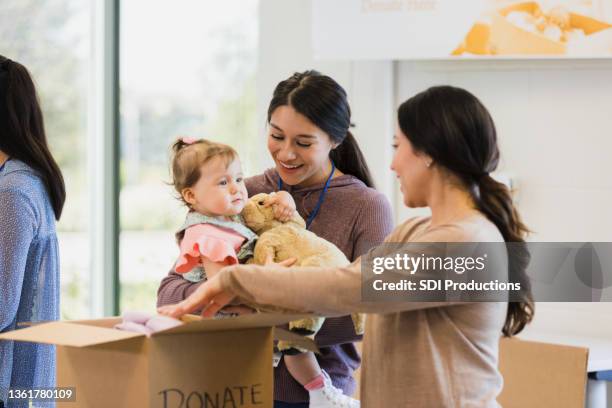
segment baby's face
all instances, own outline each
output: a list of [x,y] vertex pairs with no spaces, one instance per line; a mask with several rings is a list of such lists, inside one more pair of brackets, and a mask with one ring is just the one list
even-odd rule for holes
[[235,159],[227,166],[222,158],[214,158],[202,166],[200,170],[201,175],[199,180],[194,186],[183,191],[183,196],[186,201],[190,203],[193,209],[205,215],[214,216],[230,216],[239,214],[244,207],[248,197],[246,187],[244,183],[240,159]]

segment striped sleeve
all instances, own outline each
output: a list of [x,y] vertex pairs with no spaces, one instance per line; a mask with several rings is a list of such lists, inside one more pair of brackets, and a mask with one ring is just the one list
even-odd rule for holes
[[172,267],[172,269],[165,278],[161,282],[157,294],[157,306],[160,306],[178,303],[185,299],[195,291],[203,282],[198,282],[196,283],[186,280],[182,275],[178,274]]

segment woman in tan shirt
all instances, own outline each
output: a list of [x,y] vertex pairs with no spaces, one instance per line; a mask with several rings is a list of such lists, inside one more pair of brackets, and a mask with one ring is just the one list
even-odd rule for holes
[[[160,308],[161,313],[178,316],[203,307],[205,316],[211,316],[236,297],[252,303],[271,305],[328,315],[344,314],[358,311],[372,313],[368,318],[364,340],[362,386],[362,405],[368,407],[497,407],[496,399],[502,387],[502,379],[497,367],[499,337],[515,335],[533,318],[534,306],[530,291],[523,290],[521,302],[504,303],[398,302],[364,302],[361,298],[361,264],[359,259],[346,268],[287,268],[282,265],[253,266],[245,265],[228,267],[179,304]],[[393,139],[395,152],[391,168],[399,179],[405,205],[409,207],[430,207],[432,216],[409,219],[392,232],[386,242],[522,242],[527,231],[514,207],[508,188],[488,175],[497,168],[499,157],[495,127],[487,110],[475,96],[462,89],[444,86],[431,88],[407,100],[398,109],[398,128]],[[509,279],[529,288],[523,256],[507,258]]]

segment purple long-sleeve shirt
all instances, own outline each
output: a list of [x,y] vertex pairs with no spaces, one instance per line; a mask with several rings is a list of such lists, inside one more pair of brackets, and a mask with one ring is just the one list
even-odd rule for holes
[[[342,175],[331,180],[325,199],[318,214],[310,226],[309,230],[333,243],[352,261],[373,247],[381,243],[393,228],[392,211],[389,203],[384,195],[368,187],[358,179],[350,175]],[[353,395],[355,388],[355,382],[352,375],[362,361],[353,343],[360,340],[361,336],[355,334],[352,320],[350,316],[327,318],[315,339],[322,353],[317,356],[319,364],[330,376],[334,385],[348,395]],[[308,392],[290,375],[282,359],[280,364],[274,370],[275,377],[274,394],[275,400],[293,403],[308,401]],[[193,293],[200,284],[189,282],[172,270],[162,281],[158,293],[158,305],[177,303]],[[303,188],[284,185],[283,189],[287,190],[295,200],[298,212],[305,220],[315,207],[324,185]],[[264,174],[248,178],[246,184],[249,195],[278,191],[279,174],[273,169],[269,169]]]

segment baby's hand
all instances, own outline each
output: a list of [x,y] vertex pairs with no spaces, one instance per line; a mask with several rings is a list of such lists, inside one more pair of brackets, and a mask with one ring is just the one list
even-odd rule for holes
[[288,192],[284,191],[280,191],[269,195],[266,199],[264,203],[264,207],[272,206],[275,219],[276,219],[282,222],[286,222],[290,220],[293,216],[296,209],[295,202],[292,197]]

